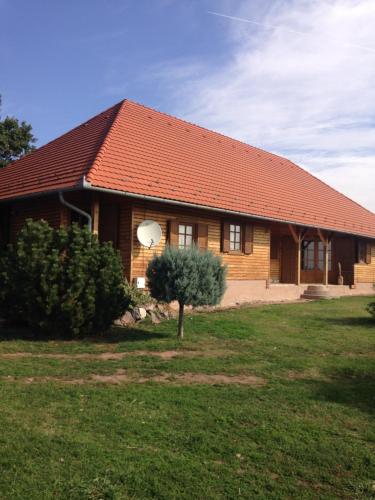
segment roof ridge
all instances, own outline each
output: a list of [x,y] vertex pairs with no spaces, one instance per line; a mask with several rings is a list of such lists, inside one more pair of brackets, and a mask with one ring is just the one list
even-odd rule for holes
[[122,100],[114,106],[118,106],[118,109],[105,135],[101,144],[98,149],[94,159],[91,165],[84,176],[90,182],[90,177],[98,170],[101,162],[106,150],[108,142],[113,131],[115,123],[116,123],[119,116],[121,110],[123,106],[127,99]]

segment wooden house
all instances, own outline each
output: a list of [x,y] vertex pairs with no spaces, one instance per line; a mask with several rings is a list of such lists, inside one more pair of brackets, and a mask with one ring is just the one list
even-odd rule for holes
[[[228,267],[228,288],[223,304],[252,300],[276,300],[299,297],[308,284],[332,285],[338,294],[370,293],[375,279],[375,215],[321,181],[289,160],[130,101],[124,100],[0,171],[0,238],[4,242],[13,240],[26,218],[45,219],[54,227],[75,222],[83,224],[91,219],[92,229],[102,241],[112,241],[121,253],[125,275],[131,281],[145,276],[145,269],[154,252],[160,253],[167,243],[182,247],[197,243],[202,250],[209,249],[221,256]],[[141,246],[136,237],[136,229],[146,219],[157,221],[162,229],[162,239],[156,248],[149,249]]]

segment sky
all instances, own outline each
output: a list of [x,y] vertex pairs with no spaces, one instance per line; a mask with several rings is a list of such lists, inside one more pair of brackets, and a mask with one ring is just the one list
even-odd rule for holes
[[31,123],[40,146],[124,98],[128,98],[289,158],[375,213],[375,0],[32,0],[0,0],[0,92],[3,102],[0,116],[11,115]]

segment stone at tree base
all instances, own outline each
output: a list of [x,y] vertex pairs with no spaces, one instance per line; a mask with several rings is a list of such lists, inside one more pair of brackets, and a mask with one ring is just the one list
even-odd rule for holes
[[154,311],[149,311],[151,322],[154,324],[159,324],[161,321],[158,317]]
[[122,316],[120,320],[122,325],[125,326],[132,324],[136,321],[135,320],[133,317],[131,312],[130,311],[126,311],[124,315]]
[[138,321],[145,319],[147,315],[146,309],[142,307],[135,307],[132,312],[132,315],[135,320]]

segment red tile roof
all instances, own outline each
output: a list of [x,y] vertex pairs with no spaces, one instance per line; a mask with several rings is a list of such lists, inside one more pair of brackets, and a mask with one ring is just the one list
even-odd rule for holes
[[113,121],[121,107],[121,102],[47,144],[0,170],[0,200],[29,195],[48,191],[74,187],[82,181],[82,177],[88,172],[93,163]]
[[73,187],[81,184],[84,175],[93,188],[102,188],[144,196],[154,197],[299,224],[308,225],[375,238],[375,215],[286,159],[127,100],[124,100],[91,120],[0,171],[0,199],[13,198],[17,196]]

